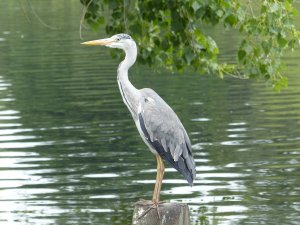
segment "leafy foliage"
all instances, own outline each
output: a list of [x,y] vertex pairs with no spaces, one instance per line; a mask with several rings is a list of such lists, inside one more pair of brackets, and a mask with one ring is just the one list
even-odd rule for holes
[[[217,74],[222,77],[226,74],[241,78],[254,78],[263,79],[272,83],[273,87],[277,90],[287,85],[287,78],[282,75],[283,63],[281,59],[284,51],[288,49],[293,49],[299,43],[300,33],[295,26],[293,20],[297,12],[292,5],[292,0],[264,0],[260,1],[216,0],[164,0],[160,1],[146,0],[142,1],[134,0],[81,0],[82,4],[86,7],[85,22],[95,29],[99,29],[99,25],[105,25],[106,32],[111,35],[122,32],[126,32],[132,35],[139,45],[140,62],[164,67],[172,71],[176,70],[181,71],[188,66],[201,73]],[[238,30],[242,38],[237,51],[236,63],[222,63],[218,61],[219,48],[214,39],[205,33],[203,26],[221,24],[227,28]]]

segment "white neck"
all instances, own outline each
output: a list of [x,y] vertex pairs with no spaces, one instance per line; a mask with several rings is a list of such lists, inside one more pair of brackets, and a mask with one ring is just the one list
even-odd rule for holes
[[131,66],[135,63],[137,55],[137,49],[136,45],[134,41],[131,41],[129,46],[124,49],[126,55],[125,58],[120,64],[118,68],[118,82],[120,91],[124,102],[133,116],[134,117],[138,116],[137,115],[139,96],[139,92],[131,83],[128,78],[128,71]]
[[130,41],[130,44],[123,49],[125,53],[125,58],[120,64],[118,70],[123,69],[124,71],[128,71],[131,66],[135,63],[137,55],[137,50],[136,43],[134,41]]

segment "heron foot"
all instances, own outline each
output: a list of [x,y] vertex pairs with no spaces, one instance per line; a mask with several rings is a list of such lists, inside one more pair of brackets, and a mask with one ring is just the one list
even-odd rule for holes
[[166,201],[162,201],[156,202],[149,200],[144,200],[142,199],[136,203],[136,205],[147,206],[149,207],[138,217],[138,220],[142,218],[153,209],[156,209],[157,214],[160,221],[161,216],[160,218],[159,205],[166,203],[164,202]]

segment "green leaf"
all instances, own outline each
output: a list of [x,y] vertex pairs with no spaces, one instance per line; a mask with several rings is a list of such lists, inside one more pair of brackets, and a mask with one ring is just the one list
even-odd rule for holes
[[237,24],[238,22],[238,20],[236,16],[232,14],[228,15],[225,19],[225,23],[231,25],[229,26],[233,26]]
[[195,54],[188,48],[186,48],[184,54],[185,59],[188,65],[190,65],[191,61],[195,58]]
[[269,10],[272,14],[273,13],[279,10],[280,8],[278,3],[276,2],[275,2],[269,5]]
[[[300,30],[296,27],[295,18],[296,10],[291,0],[281,1],[276,0],[250,1],[209,0],[204,1],[196,0],[160,1],[146,0],[142,1],[118,0],[79,0],[85,6],[90,3],[84,18],[86,23],[97,32],[103,24],[103,29],[110,35],[126,32],[133,35],[139,47],[139,62],[152,66],[166,68],[172,71],[177,70],[182,71],[187,68],[194,68],[197,73],[209,73],[218,75],[222,77],[227,74],[238,75],[237,77],[248,77],[260,80],[269,80],[276,89],[287,86],[282,74],[284,68],[282,58],[284,51],[292,50],[300,44]],[[241,44],[236,48],[238,40],[232,39],[231,46],[236,55],[236,61],[231,69],[227,66],[233,62],[229,58],[224,62],[219,61],[219,51],[217,39],[211,38],[209,34],[217,36],[226,32],[215,34],[211,26],[216,24],[223,25],[228,31],[227,35],[235,32],[234,36],[241,38]],[[122,57],[119,53],[115,56]]]
[[283,48],[285,48],[288,43],[288,39],[284,38],[283,35],[279,34],[278,33],[277,40],[278,42],[280,47]]
[[242,49],[241,48],[238,52],[238,58],[239,62],[243,63],[244,64],[246,53],[247,52]]
[[221,10],[217,10],[216,15],[217,13],[218,17],[220,17],[221,18],[224,14],[225,13]]
[[262,47],[266,55],[270,53],[270,48],[272,47],[272,43],[268,41],[262,41],[261,45],[262,43]]
[[199,8],[200,10],[201,6],[197,1],[195,1],[192,3],[192,7],[195,12],[199,11],[198,10]]

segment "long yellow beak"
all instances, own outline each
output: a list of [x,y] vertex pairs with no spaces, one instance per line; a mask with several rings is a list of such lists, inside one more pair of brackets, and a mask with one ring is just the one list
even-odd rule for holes
[[110,44],[113,43],[113,42],[114,41],[109,38],[105,38],[107,39],[102,39],[89,41],[81,43],[81,44],[86,45],[90,45],[97,46],[95,45],[105,46]]

